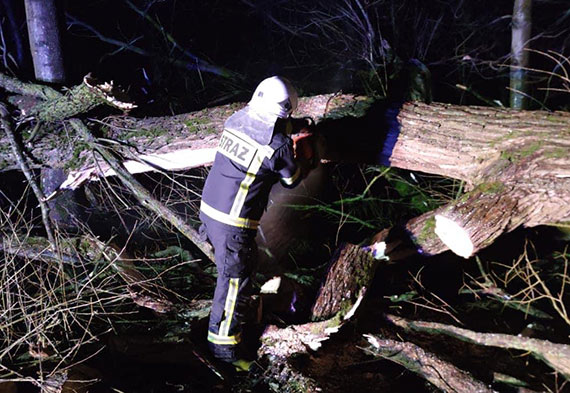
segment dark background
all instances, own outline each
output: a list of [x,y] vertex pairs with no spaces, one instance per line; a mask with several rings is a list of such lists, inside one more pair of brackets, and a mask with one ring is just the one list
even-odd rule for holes
[[[385,91],[374,84],[378,75],[389,88],[404,63],[413,58],[425,63],[432,73],[433,96],[436,101],[470,104],[485,104],[481,99],[454,86],[461,83],[488,99],[508,103],[508,69],[511,33],[512,1],[416,0],[322,0],[300,1],[210,0],[204,1],[160,0],[133,0],[132,4],[143,14],[138,13],[124,0],[60,0],[59,5],[68,86],[79,83],[84,75],[91,72],[102,79],[113,80],[127,89],[140,107],[139,114],[177,113],[238,100],[247,100],[251,91],[260,80],[272,74],[282,74],[293,80],[303,95],[342,90],[385,95]],[[533,5],[533,30],[531,46],[534,50],[569,55],[570,2],[566,0],[534,0]],[[23,79],[34,79],[27,42],[24,7],[22,0],[2,0],[0,10],[5,47],[16,62],[8,61],[10,72]],[[560,108],[567,104],[567,95],[541,90],[550,87],[560,87],[561,79],[534,72],[531,86],[535,107]],[[531,53],[531,68],[560,74],[563,70],[545,54]],[[228,77],[195,68],[196,62],[183,51],[232,72]],[[129,44],[143,50],[147,55],[141,55],[129,50]],[[118,41],[124,45],[108,43],[106,39]],[[176,47],[166,36],[176,41]],[[152,24],[144,15],[157,23]]]

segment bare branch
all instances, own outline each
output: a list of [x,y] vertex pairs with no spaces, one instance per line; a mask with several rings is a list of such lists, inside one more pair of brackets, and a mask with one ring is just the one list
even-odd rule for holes
[[15,156],[17,161],[33,191],[39,203],[42,215],[42,220],[50,243],[53,250],[56,250],[56,243],[53,228],[49,216],[49,207],[45,201],[45,197],[40,187],[37,183],[25,158],[14,134],[8,110],[4,105],[0,104],[0,122],[10,141],[12,151]]

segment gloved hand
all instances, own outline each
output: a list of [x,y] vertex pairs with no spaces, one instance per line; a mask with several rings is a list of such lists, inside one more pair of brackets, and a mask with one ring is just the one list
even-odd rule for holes
[[296,159],[300,160],[304,160],[311,161],[314,157],[315,153],[314,148],[314,135],[308,132],[299,132],[301,133],[292,134],[291,137],[293,141],[294,154]]

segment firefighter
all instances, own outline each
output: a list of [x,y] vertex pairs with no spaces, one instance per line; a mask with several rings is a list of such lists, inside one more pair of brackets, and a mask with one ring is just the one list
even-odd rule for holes
[[289,135],[295,132],[291,114],[296,108],[298,99],[296,91],[286,78],[274,76],[264,80],[259,84],[247,106],[228,118],[218,145],[214,163],[207,178],[203,191],[200,209],[201,231],[214,247],[218,276],[210,316],[207,340],[211,351],[217,359],[234,364],[238,371],[249,369],[251,362],[247,362],[240,350],[241,328],[252,291],[251,276],[256,266],[257,250],[255,238],[260,219],[267,205],[271,188],[278,180],[286,187],[295,187],[310,169],[303,160],[295,158],[293,142]]

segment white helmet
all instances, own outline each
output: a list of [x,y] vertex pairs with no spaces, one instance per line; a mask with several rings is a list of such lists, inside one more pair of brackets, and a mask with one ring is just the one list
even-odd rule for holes
[[281,118],[286,118],[297,108],[298,98],[297,92],[290,82],[286,78],[278,76],[273,76],[262,81],[257,87],[248,105],[257,112],[264,114],[271,115]]

